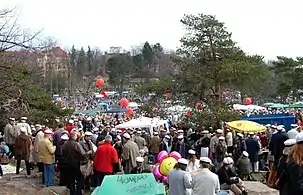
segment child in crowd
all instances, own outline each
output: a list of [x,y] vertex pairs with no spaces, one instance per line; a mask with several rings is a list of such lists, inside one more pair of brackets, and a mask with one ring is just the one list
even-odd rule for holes
[[0,147],[0,179],[1,179],[3,175],[3,171],[1,165],[1,164],[5,164],[8,162],[6,162],[8,159],[7,155],[9,152],[9,147],[3,142],[1,142]]

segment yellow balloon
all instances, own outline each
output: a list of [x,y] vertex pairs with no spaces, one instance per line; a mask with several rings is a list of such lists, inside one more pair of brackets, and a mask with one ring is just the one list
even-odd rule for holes
[[177,161],[176,159],[172,157],[170,157],[163,159],[163,160],[160,165],[160,173],[165,176],[168,176],[169,171],[173,169],[175,165],[176,163],[177,165]]

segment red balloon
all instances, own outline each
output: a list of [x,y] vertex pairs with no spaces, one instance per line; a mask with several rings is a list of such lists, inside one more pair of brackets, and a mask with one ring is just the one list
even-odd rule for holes
[[133,114],[133,110],[130,108],[128,108],[126,112],[127,115],[132,115]]
[[199,110],[200,110],[202,105],[200,104],[202,103],[196,103],[195,108]]
[[96,80],[96,86],[98,87],[102,87],[104,84],[104,80],[100,78]]
[[126,107],[128,106],[128,100],[126,98],[122,98],[120,101],[120,106],[125,108]]
[[246,105],[251,105],[252,103],[252,99],[250,98],[245,98],[244,102],[245,102]]

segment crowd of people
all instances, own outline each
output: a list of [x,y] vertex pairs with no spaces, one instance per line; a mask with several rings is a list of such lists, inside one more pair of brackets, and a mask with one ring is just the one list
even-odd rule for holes
[[196,126],[190,129],[186,129],[170,124],[168,128],[161,126],[153,131],[153,136],[145,129],[115,129],[116,125],[127,120],[113,114],[105,117],[100,115],[92,117],[81,115],[71,117],[66,124],[58,120],[57,126],[53,129],[37,124],[33,126],[28,124],[26,117],[22,117],[17,124],[14,118],[10,118],[4,130],[3,142],[1,144],[1,153],[8,153],[8,158],[16,161],[16,174],[20,173],[21,160],[25,160],[26,174],[30,175],[35,167],[43,174],[42,181],[44,186],[55,186],[56,171],[59,176],[59,185],[68,187],[72,195],[82,195],[84,190],[92,190],[101,184],[106,175],[117,174],[130,174],[151,173],[156,162],[157,154],[164,150],[168,152],[176,151],[183,157],[178,162],[174,169],[169,172],[168,183],[170,195],[200,194],[211,195],[219,193],[223,194],[230,190],[236,195],[246,194],[242,181],[251,179],[251,172],[257,172],[261,170],[275,170],[277,174],[274,179],[278,185],[272,186],[278,188],[282,194],[303,194],[301,173],[302,157],[302,149],[303,134],[300,126],[293,124],[291,130],[286,131],[283,126],[275,124],[266,126],[267,130],[261,133],[247,132],[237,133],[226,127],[214,131],[210,128]]

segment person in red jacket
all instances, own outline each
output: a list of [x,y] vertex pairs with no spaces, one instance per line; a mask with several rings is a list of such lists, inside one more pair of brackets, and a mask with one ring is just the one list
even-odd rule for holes
[[69,133],[75,128],[74,124],[74,121],[73,120],[69,120],[67,126],[66,125],[66,129]]
[[105,140],[104,144],[100,145],[97,150],[95,154],[94,161],[93,161],[95,180],[96,187],[101,185],[105,175],[111,175],[115,172],[115,168],[118,164],[119,162],[118,158],[118,154],[115,148],[111,145],[112,140],[112,136],[111,135],[107,135],[106,137],[105,135]]

